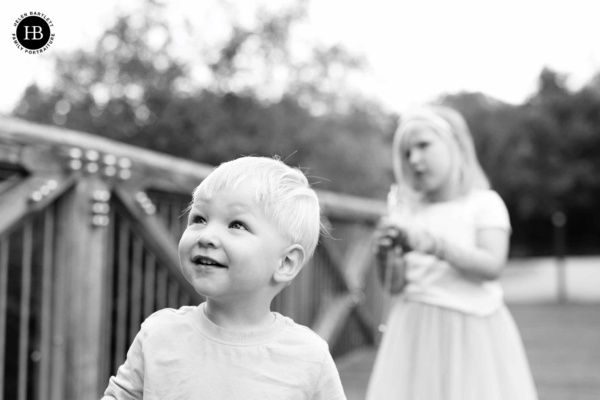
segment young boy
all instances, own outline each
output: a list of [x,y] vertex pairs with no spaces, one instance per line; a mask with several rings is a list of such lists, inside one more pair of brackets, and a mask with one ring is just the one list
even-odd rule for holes
[[346,399],[337,370],[325,342],[308,328],[296,324],[290,319],[270,310],[271,301],[285,286],[289,285],[314,252],[320,232],[320,211],[317,197],[302,173],[278,160],[260,157],[243,157],[218,166],[195,190],[189,213],[188,225],[179,243],[179,254],[182,273],[198,293],[206,297],[206,302],[199,305],[158,311],[145,320],[128,353],[127,360],[110,380],[103,399],[201,399],[205,400],[268,399],[318,399],[329,400]]

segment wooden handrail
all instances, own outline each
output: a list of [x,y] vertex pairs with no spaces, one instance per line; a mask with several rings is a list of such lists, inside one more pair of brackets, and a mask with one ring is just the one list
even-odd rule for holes
[[[94,150],[119,157],[125,157],[130,159],[133,165],[142,165],[144,169],[169,171],[170,176],[183,176],[187,177],[186,181],[197,183],[203,179],[212,171],[213,167],[209,165],[179,158],[162,153],[137,147],[91,134],[67,129],[43,125],[11,117],[0,117],[0,146],[3,139],[24,145],[37,146],[54,146],[68,149],[74,147],[84,150]],[[322,208],[325,215],[332,218],[372,224],[386,213],[385,201],[343,194],[322,190],[316,190]],[[185,190],[190,190],[194,187],[186,187]]]

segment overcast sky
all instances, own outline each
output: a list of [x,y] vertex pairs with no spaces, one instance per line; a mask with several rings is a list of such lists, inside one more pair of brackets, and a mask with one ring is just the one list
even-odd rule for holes
[[[569,76],[568,83],[575,89],[590,79],[593,73],[600,71],[600,1],[505,0],[501,1],[461,0],[311,0],[309,22],[314,34],[322,41],[329,44],[340,42],[353,51],[363,55],[370,67],[371,80],[365,83],[365,91],[379,99],[392,110],[401,112],[405,108],[434,98],[443,93],[454,93],[462,90],[482,92],[507,102],[520,103],[535,90],[536,80],[544,65]],[[112,22],[116,5],[124,7],[139,0],[109,0],[85,2],[72,0],[25,1],[3,2],[0,6],[0,50],[2,57],[0,80],[2,91],[0,98],[0,113],[6,113],[12,108],[25,87],[34,80],[43,84],[50,78],[43,61],[51,52],[66,51],[88,45]],[[45,54],[31,55],[20,52],[12,42],[15,21],[22,12],[41,11],[53,20],[56,40]],[[179,8],[192,15],[199,0],[174,0],[168,2],[170,7]]]

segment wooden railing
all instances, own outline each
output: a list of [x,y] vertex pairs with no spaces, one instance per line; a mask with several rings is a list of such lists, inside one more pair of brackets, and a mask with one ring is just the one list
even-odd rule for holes
[[[158,309],[199,303],[203,300],[182,277],[178,266],[177,243],[185,225],[184,211],[196,186],[213,168],[209,166],[138,148],[84,133],[38,125],[12,118],[0,118],[0,399],[97,399],[107,383],[108,378],[124,360],[126,351],[144,318]],[[383,299],[372,270],[371,237],[373,226],[385,210],[383,202],[322,191],[317,191],[331,237],[322,238],[312,261],[274,301],[274,309],[311,328],[327,340],[335,357],[356,347],[374,342]]]

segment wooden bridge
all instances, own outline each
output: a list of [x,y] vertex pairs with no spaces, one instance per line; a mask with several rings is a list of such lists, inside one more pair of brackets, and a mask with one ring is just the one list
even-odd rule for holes
[[[0,118],[0,399],[32,400],[97,399],[107,383],[108,378],[123,361],[127,350],[143,319],[157,309],[198,303],[202,301],[181,275],[178,265],[177,243],[186,223],[183,213],[191,198],[191,192],[211,170],[209,166],[126,145],[88,134],[35,124],[12,118]],[[334,356],[340,356],[355,348],[373,343],[382,299],[373,275],[370,238],[374,224],[385,210],[383,202],[319,191],[324,220],[333,236],[321,240],[313,260],[290,286],[275,299],[275,309],[312,328],[327,340]]]

